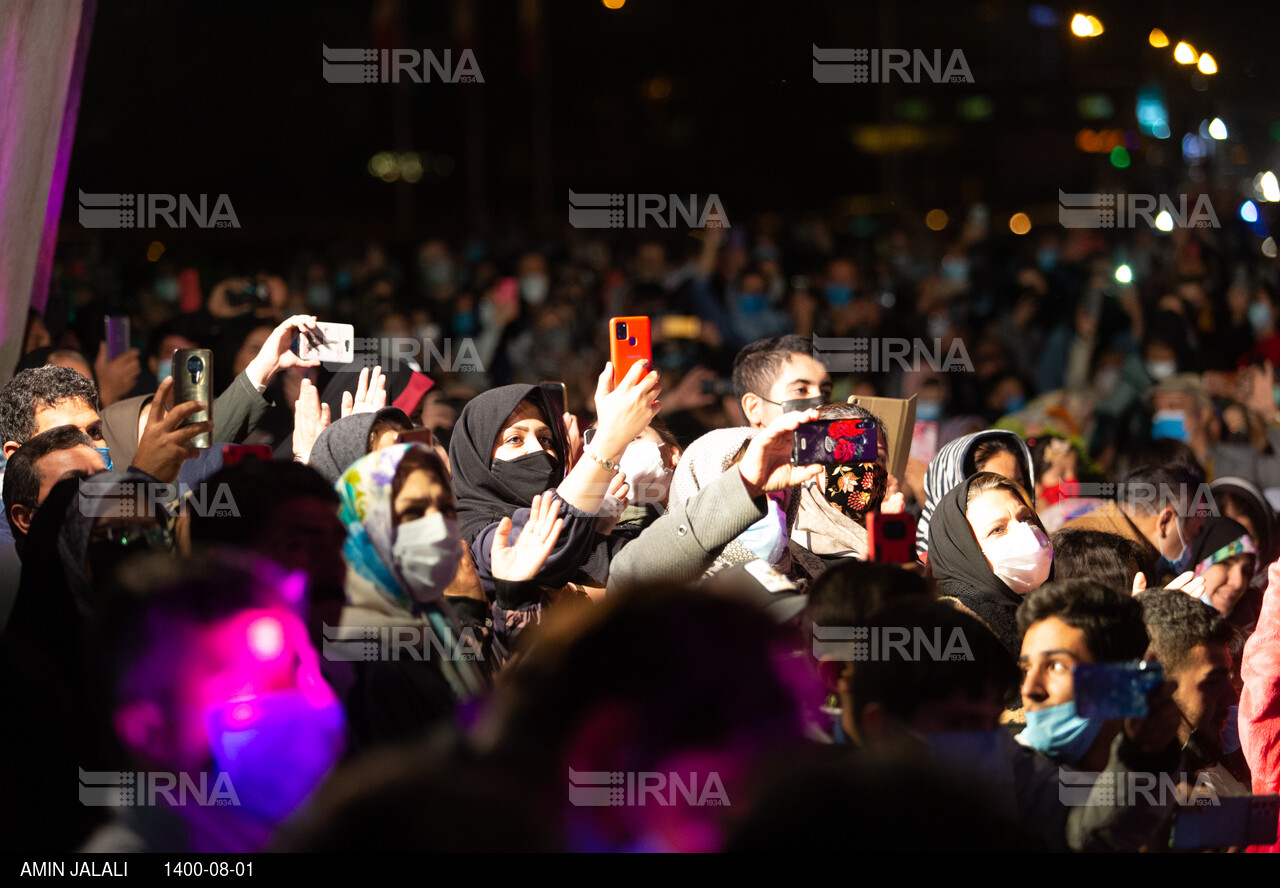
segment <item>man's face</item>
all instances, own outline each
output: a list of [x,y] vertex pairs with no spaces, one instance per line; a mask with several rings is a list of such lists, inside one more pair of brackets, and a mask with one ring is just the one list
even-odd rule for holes
[[54,451],[35,461],[34,467],[40,482],[37,504],[42,503],[56,484],[66,478],[87,476],[107,469],[102,455],[90,447],[82,445],[62,450]]
[[[95,447],[107,447],[106,441],[103,437],[101,420],[95,407],[79,399],[65,399],[56,402],[53,406],[37,409],[35,416],[36,428],[35,435],[63,425],[72,425],[84,432],[92,439]],[[21,446],[19,442],[5,442],[3,448],[7,459]]]
[[1023,677],[1021,691],[1024,708],[1028,711],[1037,711],[1072,701],[1074,697],[1073,667],[1081,663],[1092,663],[1093,659],[1086,646],[1083,630],[1072,627],[1057,617],[1051,617],[1034,624],[1027,630],[1023,640],[1019,662]]
[[763,397],[750,399],[751,403],[747,416],[753,428],[763,428],[783,413],[779,404],[789,400],[816,397],[830,398],[832,383],[830,375],[824,366],[809,355],[792,353],[788,358],[769,392],[756,394]]
[[[36,508],[43,503],[54,486],[64,479],[90,475],[106,469],[105,462],[98,452],[87,446],[77,446],[47,454],[34,462],[33,467],[40,484],[37,496]],[[22,534],[28,532],[36,510],[16,503],[10,513]]]
[[1195,397],[1182,393],[1168,393],[1153,396],[1153,407],[1156,412],[1165,411],[1174,411],[1181,412],[1185,418],[1186,428],[1188,436],[1194,439],[1203,432],[1203,419],[1202,410]]
[[1196,729],[1205,740],[1220,747],[1222,740],[1222,733],[1232,701],[1232,690],[1230,682],[1231,656],[1225,644],[1201,644],[1192,649],[1185,666],[1177,673],[1167,676],[1178,683],[1173,698],[1183,717],[1183,722],[1179,729],[1179,740],[1184,743]]

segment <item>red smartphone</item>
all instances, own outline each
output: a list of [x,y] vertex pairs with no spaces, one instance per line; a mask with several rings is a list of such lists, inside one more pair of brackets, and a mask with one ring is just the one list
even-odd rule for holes
[[434,446],[434,437],[431,429],[427,428],[421,428],[400,432],[397,436],[396,443],[421,443],[430,448]]
[[650,318],[646,316],[612,317],[609,322],[610,338],[610,358],[613,368],[613,382],[615,389],[637,361],[646,361],[652,363],[652,354],[650,324]]
[[227,444],[222,447],[223,467],[234,465],[247,457],[253,457],[265,462],[273,460],[273,451],[269,445],[245,445]]
[[866,526],[869,542],[868,561],[888,563],[911,563],[915,562],[916,524],[914,517],[909,513],[886,513],[874,511],[866,514]]

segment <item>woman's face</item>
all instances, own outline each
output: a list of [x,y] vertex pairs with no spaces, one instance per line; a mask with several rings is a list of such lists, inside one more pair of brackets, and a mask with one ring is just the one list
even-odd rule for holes
[[995,454],[976,469],[981,472],[992,472],[1013,480],[1021,486],[1026,486],[1020,461],[1014,454],[1002,451]]
[[542,451],[555,455],[551,430],[541,409],[530,401],[522,401],[507,419],[494,444],[492,459],[510,461],[525,455]]
[[1202,594],[1207,596],[1212,606],[1225,617],[1230,615],[1247,590],[1254,569],[1255,557],[1251,554],[1241,554],[1212,565],[1204,571],[1205,586]]
[[393,500],[393,523],[396,527],[438,512],[448,519],[456,519],[456,507],[451,489],[436,473],[425,468],[418,468],[411,471],[401,485]]
[[1033,512],[1017,497],[1007,490],[993,489],[980,495],[968,506],[967,517],[974,535],[985,554],[988,548],[1003,538],[1009,527],[1016,522],[1032,522]]

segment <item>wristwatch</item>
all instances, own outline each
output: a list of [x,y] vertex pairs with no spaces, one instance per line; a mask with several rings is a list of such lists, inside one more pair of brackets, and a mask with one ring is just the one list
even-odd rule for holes
[[607,471],[612,472],[617,471],[618,465],[614,460],[600,457],[590,449],[584,448],[583,454],[598,464]]

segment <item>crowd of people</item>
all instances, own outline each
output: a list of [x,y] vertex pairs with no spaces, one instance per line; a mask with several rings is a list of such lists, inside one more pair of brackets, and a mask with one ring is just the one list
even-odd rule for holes
[[[1043,232],[1008,252],[976,206],[949,240],[906,225],[848,244],[817,218],[786,225],[773,216],[675,241],[613,241],[577,232],[554,250],[425,242],[405,267],[379,245],[335,260],[300,254],[278,275],[224,278],[203,293],[194,272],[159,263],[144,288],[107,298],[86,261],[60,262],[49,313],[31,313],[20,363],[0,391],[4,521],[0,655],[6,671],[3,840],[16,851],[492,850],[683,851],[800,849],[1126,851],[1195,847],[1189,813],[1280,790],[1280,648],[1280,429],[1276,265],[1255,265],[1224,232],[1188,228],[1123,244],[1130,281],[1117,282],[1115,247],[1092,231]],[[649,316],[653,355],[618,373],[607,357],[610,316]],[[795,460],[797,431],[821,419],[847,423],[872,449],[836,449],[818,462]],[[175,351],[213,351],[213,403],[176,400]],[[354,325],[356,361],[324,365],[300,348],[324,321]],[[1133,709],[1096,708],[1100,666],[1142,691]],[[137,348],[112,355],[98,335],[103,315],[129,315]],[[913,528],[914,555],[886,556],[889,526]],[[1257,825],[1228,844],[1280,850]]]

